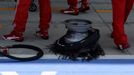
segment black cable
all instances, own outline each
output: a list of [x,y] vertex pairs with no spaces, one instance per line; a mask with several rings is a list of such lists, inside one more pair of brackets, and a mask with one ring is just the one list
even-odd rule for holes
[[2,52],[0,52],[0,54],[11,59],[12,59],[20,61],[31,61],[36,60],[40,58],[44,55],[43,51],[39,48],[35,46],[31,45],[17,44],[16,45],[12,45],[7,47],[3,47],[9,49],[21,48],[30,49],[37,52],[38,53],[34,56],[30,57],[23,57],[25,58],[9,55],[11,54],[6,54]]

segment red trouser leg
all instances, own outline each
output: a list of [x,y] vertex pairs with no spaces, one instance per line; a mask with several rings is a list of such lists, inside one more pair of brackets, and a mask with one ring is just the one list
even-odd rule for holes
[[66,0],[68,1],[68,5],[70,5],[70,7],[77,7],[78,1],[79,0]]
[[27,21],[29,8],[30,6],[31,0],[19,0],[16,10],[16,12],[14,22],[15,27],[14,28],[13,32],[19,33],[23,33],[25,30],[26,23]]
[[41,32],[47,31],[49,27],[49,25],[51,18],[51,11],[50,0],[37,0],[39,1],[40,13],[40,22],[39,27]]
[[127,0],[112,0],[113,10],[113,33],[114,41],[117,46],[121,44],[122,45],[128,43],[127,37],[124,30],[124,24],[132,7],[132,5],[128,6],[129,5]]
[[133,6],[134,2],[134,0],[126,0],[126,4],[127,8],[126,6],[126,11],[124,23],[125,23],[131,10]]

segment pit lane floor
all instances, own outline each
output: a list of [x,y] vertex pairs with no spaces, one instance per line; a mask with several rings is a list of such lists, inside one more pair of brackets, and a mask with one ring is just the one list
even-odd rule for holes
[[[112,31],[112,25],[111,27],[112,19],[112,15],[111,4],[110,0],[90,0],[90,2],[91,10],[85,13],[79,13],[81,14],[77,16],[67,15],[62,14],[58,11],[61,9],[67,7],[66,0],[51,0],[52,4],[53,13],[52,17],[53,16],[49,32],[50,36],[50,40],[43,40],[35,36],[34,36],[36,29],[37,31],[39,17],[38,16],[38,11],[34,12],[30,12],[29,16],[29,20],[27,26],[27,28],[25,34],[24,33],[25,38],[24,42],[21,42],[21,44],[28,44],[37,46],[43,49],[45,53],[45,55],[39,60],[28,62],[20,62],[9,59],[5,57],[0,57],[0,75],[134,75],[134,68],[133,70],[134,64],[133,66],[134,60],[134,35],[133,37],[134,17],[134,11],[131,13],[125,26],[127,34],[128,34],[130,45],[131,43],[131,48],[128,49],[129,53],[123,53],[116,49],[114,46],[113,40],[110,38],[110,34]],[[95,60],[88,62],[77,61],[75,62],[67,60],[57,60],[58,57],[52,54],[49,54],[47,50],[45,49],[47,45],[51,44],[57,39],[63,35],[66,31],[65,26],[62,22],[67,19],[71,19],[69,18],[78,18],[90,20],[92,21],[92,26],[99,29],[101,34],[100,43],[104,50],[106,54],[106,56],[101,57],[97,60]],[[15,14],[14,8],[16,3],[11,0],[0,0],[0,36],[1,36],[8,33],[12,30],[13,26],[12,25],[12,21],[14,17],[14,12]],[[0,39],[0,45],[7,46],[5,45],[20,44],[20,42],[9,41]],[[22,55],[24,55],[28,52],[21,52]]]
[[[112,19],[111,0],[90,0],[90,5],[91,9],[87,12],[83,13],[81,13],[77,16],[67,15],[59,13],[60,9],[68,7],[66,1],[62,0],[51,0],[52,4],[52,11],[53,11],[52,15],[52,19],[49,31],[50,39],[48,40],[42,40],[42,39],[37,37],[34,35],[36,31],[37,29],[38,31],[38,19],[39,21],[38,13],[39,13],[38,11],[29,13],[29,19],[28,21],[26,30],[24,34],[25,39],[23,43],[22,41],[21,44],[28,44],[37,46],[44,50],[45,54],[48,55],[46,54],[50,55],[50,58],[55,58],[56,56],[48,53],[48,50],[46,50],[46,46],[47,46],[54,43],[54,41],[60,37],[65,34],[66,31],[65,26],[62,22],[67,19],[76,18],[82,19],[86,19],[92,21],[92,27],[96,28],[100,30],[101,37],[99,42],[106,54],[107,55],[103,57],[106,58],[108,57],[106,56],[112,55],[109,57],[116,58],[124,58],[124,56],[131,56],[127,58],[133,58],[134,52],[134,38],[133,34],[134,20],[134,15],[133,10],[129,17],[125,26],[127,35],[128,35],[131,46],[129,49],[126,49],[130,52],[126,53],[123,53],[117,49],[115,47],[112,38],[110,38],[110,35],[112,31],[112,25],[111,27]],[[9,1],[0,1],[0,36],[1,36],[10,32],[12,29],[13,28],[12,23],[14,17],[15,9],[14,10],[16,3],[12,0],[13,1],[7,0]],[[20,42],[17,42],[5,40],[0,39],[0,45],[4,46],[9,45],[16,44],[20,44]],[[22,54],[26,54],[27,52],[24,51],[20,53]],[[2,56],[1,58],[3,58]]]

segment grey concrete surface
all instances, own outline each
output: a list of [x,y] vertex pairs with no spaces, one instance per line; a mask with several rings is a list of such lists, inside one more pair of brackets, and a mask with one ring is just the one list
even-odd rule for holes
[[[39,21],[38,13],[39,13],[38,11],[29,13],[29,17],[26,30],[24,34],[25,39],[23,43],[22,41],[21,44],[28,44],[37,46],[43,49],[45,51],[43,52],[48,52],[45,49],[47,45],[54,43],[54,41],[60,37],[65,34],[66,31],[65,26],[62,22],[67,19],[73,18],[77,18],[91,20],[92,22],[92,26],[100,30],[101,37],[99,42],[102,47],[107,55],[134,55],[134,38],[133,34],[134,30],[134,10],[132,10],[132,12],[129,17],[125,26],[126,32],[129,38],[129,40],[131,45],[132,46],[128,49],[129,53],[123,53],[115,48],[112,38],[110,38],[110,35],[112,31],[112,25],[111,27],[112,19],[112,12],[96,12],[96,10],[111,10],[111,0],[90,0],[90,5],[91,9],[85,13],[81,13],[77,16],[76,16],[61,14],[58,10],[62,8],[66,8],[67,6],[67,4],[65,0],[51,0],[52,7],[53,11],[52,16],[52,20],[50,26],[49,33],[50,37],[49,40],[42,40],[42,39],[37,37],[34,35],[36,31],[37,29],[38,31],[38,19]],[[12,30],[13,26],[12,25],[12,19],[13,21],[15,11],[11,10],[0,10],[0,25],[2,26],[0,30],[0,36],[1,36],[8,33]],[[6,1],[0,1],[0,8],[14,8],[16,3],[13,1],[8,1],[4,0]],[[20,42],[9,41],[0,39],[0,45],[6,45],[19,44]],[[22,54],[25,54],[27,52],[22,52]],[[47,54],[49,53],[45,53]]]

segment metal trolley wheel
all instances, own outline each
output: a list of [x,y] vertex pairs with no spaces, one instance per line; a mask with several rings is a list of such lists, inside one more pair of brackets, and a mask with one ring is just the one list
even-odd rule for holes
[[[5,47],[0,47],[0,55],[7,57],[11,59],[17,60],[20,61],[31,61],[36,60],[40,58],[44,55],[43,51],[39,48],[35,46],[31,45],[17,44],[15,45],[13,45]],[[34,53],[32,56],[28,56],[22,55],[24,56],[19,56],[22,54],[19,53],[18,55],[14,55],[10,53],[10,50],[14,51],[13,50],[19,51],[19,49],[23,50],[26,49],[27,53],[29,51],[30,52],[34,51]]]

